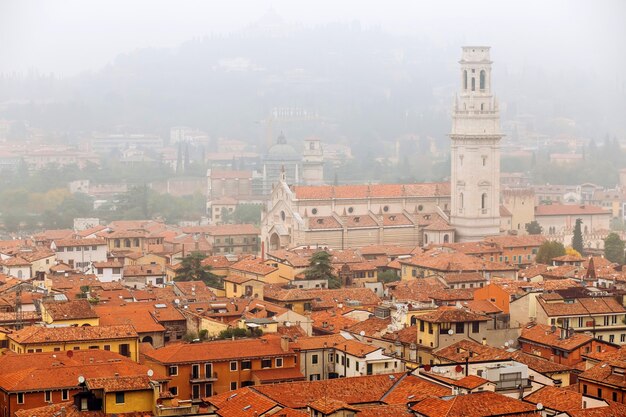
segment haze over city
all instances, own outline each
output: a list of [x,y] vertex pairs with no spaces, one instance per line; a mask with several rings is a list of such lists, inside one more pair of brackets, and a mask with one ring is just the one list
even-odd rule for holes
[[231,416],[284,417],[485,417],[489,416],[626,417],[626,4],[622,1],[320,1],[0,0],[0,412],[3,417]]

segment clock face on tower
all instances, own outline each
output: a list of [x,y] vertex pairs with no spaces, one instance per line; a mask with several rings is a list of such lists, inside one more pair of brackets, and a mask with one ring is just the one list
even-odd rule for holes
[[499,203],[500,197],[500,140],[502,136],[500,129],[498,103],[492,91],[490,48],[485,46],[463,46],[460,64],[460,92],[455,96],[452,121],[451,137],[451,224],[455,227],[457,239],[461,241],[481,240],[485,237],[499,234],[500,228]]

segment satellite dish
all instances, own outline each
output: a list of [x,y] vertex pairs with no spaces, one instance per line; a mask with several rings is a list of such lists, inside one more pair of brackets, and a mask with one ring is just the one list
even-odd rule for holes
[[364,337],[366,333],[365,332],[364,330],[361,330],[359,334],[361,337]]
[[509,347],[509,342],[508,341],[504,343],[505,348],[506,347]]
[[434,373],[438,373],[439,372],[439,368],[436,366],[432,368],[432,370]]
[[83,384],[85,381],[85,377],[81,375],[78,378],[78,380],[79,384]]
[[174,300],[174,302],[177,306],[180,302],[180,298],[179,300],[178,298]]
[[150,368],[147,372],[147,374],[150,378],[151,377],[154,375],[154,371],[151,369]]
[[73,356],[73,352],[72,350],[68,350],[66,354],[68,358],[72,358]]
[[453,329],[449,329],[447,333],[449,334],[447,335],[452,335],[454,334],[454,330]]
[[509,346],[513,346],[514,345],[514,341],[511,339],[509,339],[508,342]]
[[544,407],[542,403],[537,403],[536,407],[537,409],[538,410],[542,410]]
[[288,321],[286,321],[285,324],[286,327],[290,327],[291,325],[292,324]]

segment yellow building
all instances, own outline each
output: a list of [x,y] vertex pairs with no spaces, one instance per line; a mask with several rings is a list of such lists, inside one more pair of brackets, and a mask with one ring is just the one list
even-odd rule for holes
[[115,326],[93,326],[71,327],[45,327],[31,326],[12,333],[8,335],[10,350],[18,354],[40,352],[46,352],[80,350],[99,349],[116,352],[138,362],[139,338],[137,333],[131,325],[117,325]]
[[9,345],[8,336],[11,332],[11,330],[1,327],[0,328],[0,355],[4,353],[3,352],[7,350]]
[[99,326],[99,318],[97,314],[93,309],[89,301],[84,299],[61,302],[45,302],[41,303],[41,307],[42,321],[47,324],[52,324],[56,326]]
[[233,275],[224,278],[224,287],[226,298],[256,297],[263,300],[263,292],[264,282],[252,277],[245,277]]
[[254,257],[249,257],[233,264],[230,267],[230,276],[237,276],[256,279],[265,283],[277,283],[281,284],[286,283],[290,280],[281,277],[277,262],[269,262],[269,265],[265,263],[262,259]]

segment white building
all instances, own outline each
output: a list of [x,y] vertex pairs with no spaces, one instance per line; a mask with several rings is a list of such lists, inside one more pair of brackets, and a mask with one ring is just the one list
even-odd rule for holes
[[491,90],[491,71],[490,48],[482,46],[462,47],[461,70],[461,94],[455,97],[452,122],[451,141],[451,224],[456,230],[457,241],[476,241],[488,236],[500,234],[500,224],[499,202],[500,194],[500,141],[503,136],[500,129],[498,104]]
[[94,262],[92,265],[92,270],[91,272],[95,274],[100,282],[106,282],[121,281],[123,277],[123,265],[121,262],[113,261],[107,261],[105,262]]
[[90,267],[91,263],[96,262],[103,262],[107,260],[107,245],[105,239],[95,238],[87,239],[68,239],[56,240],[52,242],[50,248],[55,252],[57,261],[64,263],[74,268],[83,272],[87,271]]

